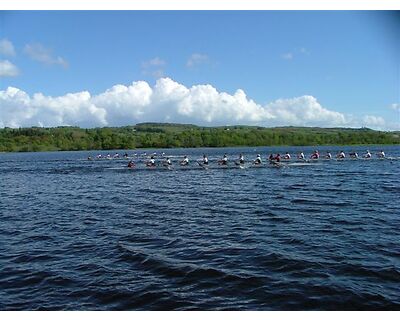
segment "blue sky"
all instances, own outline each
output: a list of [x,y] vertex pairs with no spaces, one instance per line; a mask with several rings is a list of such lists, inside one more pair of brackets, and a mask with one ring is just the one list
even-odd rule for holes
[[[96,114],[98,121],[85,120],[85,126],[127,124],[109,116],[121,101],[127,101],[128,109],[119,111],[119,119],[123,119],[125,111],[129,122],[139,122],[143,120],[181,121],[212,125],[241,123],[268,125],[284,125],[359,126],[363,125],[385,129],[399,129],[400,67],[400,18],[399,12],[375,11],[153,11],[35,11],[4,12],[0,14],[0,42],[0,59],[3,63],[3,75],[0,79],[3,101],[0,107],[0,126],[76,124],[72,118],[53,121],[44,114],[42,122],[40,116],[54,101],[43,99],[39,104],[34,98],[34,93],[42,93],[44,97],[64,97],[69,93],[88,91],[94,100],[83,104],[82,110],[95,101],[96,108],[105,109],[106,115]],[[154,98],[159,78],[168,78],[172,81],[163,84],[169,88],[180,88],[184,90],[168,103],[168,114],[165,105]],[[6,90],[10,87],[16,88],[25,94],[26,107],[31,109],[32,116],[18,122],[19,109],[14,115],[15,95]],[[135,97],[123,99],[115,92],[105,100],[104,93],[119,83]],[[329,114],[319,122],[312,117],[303,117],[301,107],[304,112],[337,112],[347,117],[343,122],[337,115]],[[223,91],[235,98],[225,109],[217,110]],[[147,117],[141,117],[143,101],[135,100],[138,93],[153,110]],[[132,87],[132,82],[145,81],[150,88]],[[15,72],[5,72],[4,60],[13,66]],[[235,93],[240,88],[246,96],[244,103]],[[68,101],[51,108],[69,109]],[[214,116],[209,117],[194,108],[202,108]],[[7,52],[5,42],[13,47],[13,53]],[[157,108],[162,108],[161,119],[157,119]],[[245,115],[237,115],[244,107]],[[218,93],[208,91],[212,86]],[[165,89],[162,94],[166,95],[170,90]],[[251,100],[259,107],[252,106]]]

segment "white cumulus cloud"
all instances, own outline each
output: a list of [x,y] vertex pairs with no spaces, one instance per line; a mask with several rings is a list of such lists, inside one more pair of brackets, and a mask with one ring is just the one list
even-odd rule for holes
[[385,123],[385,121],[382,117],[378,116],[367,115],[363,117],[363,121],[367,126],[370,125],[382,125],[382,127]]
[[386,124],[385,120],[382,117],[378,116],[369,115],[365,115],[364,117],[363,115],[362,122],[364,127],[368,127],[380,129],[384,129],[384,128]]
[[349,125],[349,121],[344,114],[334,111],[329,110],[321,106],[315,97],[307,95],[290,99],[279,99],[266,105],[265,109],[274,116],[273,124],[283,126],[284,125],[309,126],[319,126],[324,127],[328,126],[332,127]]
[[18,75],[19,73],[19,71],[17,67],[9,61],[7,60],[0,60],[0,77],[14,77]]
[[13,45],[12,42],[7,39],[3,39],[1,40],[0,41],[0,55],[13,56],[15,56],[15,50]]
[[49,65],[59,65],[65,68],[69,65],[68,64],[67,61],[63,58],[59,56],[53,56],[52,51],[48,48],[44,47],[42,44],[38,43],[35,43],[31,44],[27,44],[24,48],[24,52],[31,58],[36,61]]
[[0,127],[52,126],[73,125],[85,127],[129,125],[146,121],[189,123],[201,125],[232,125],[241,124],[271,126],[286,126],[290,125],[301,126],[315,126],[328,127],[345,126],[360,127],[366,124],[377,127],[385,127],[385,122],[381,117],[367,116],[357,122],[350,116],[323,107],[315,97],[307,95],[288,99],[281,99],[262,105],[249,98],[243,90],[239,89],[232,94],[218,91],[215,87],[208,84],[187,87],[169,78],[162,78],[157,80],[154,86],[150,86],[146,81],[140,81],[134,82],[129,85],[116,85],[97,95],[92,95],[86,91],[68,94],[56,97],[47,96],[41,93],[36,93],[31,96],[17,88],[10,87],[0,92]]
[[105,119],[106,111],[97,107],[91,102],[91,95],[87,92],[71,93],[58,97],[45,96],[40,93],[35,94],[31,98],[27,93],[17,88],[9,87],[5,90],[0,92],[0,127],[17,127],[40,126],[47,126],[45,127],[68,125],[76,125],[84,127],[101,126],[108,125]]

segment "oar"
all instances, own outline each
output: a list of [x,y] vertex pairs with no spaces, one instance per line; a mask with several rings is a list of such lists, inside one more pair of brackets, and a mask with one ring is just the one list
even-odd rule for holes
[[197,160],[198,165],[202,168],[206,170],[208,170],[208,169],[207,165],[198,161]]

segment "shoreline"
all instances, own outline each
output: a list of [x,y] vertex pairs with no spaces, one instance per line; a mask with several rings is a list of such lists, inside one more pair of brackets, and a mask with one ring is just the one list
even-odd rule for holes
[[89,152],[100,151],[104,152],[109,151],[117,151],[121,152],[125,151],[148,150],[162,150],[181,149],[185,150],[194,149],[215,149],[238,148],[281,148],[285,147],[290,148],[299,148],[299,149],[311,147],[319,148],[322,147],[330,147],[334,148],[339,147],[374,147],[381,146],[379,147],[388,146],[386,147],[400,146],[400,143],[396,144],[323,144],[315,145],[315,144],[296,146],[298,145],[258,145],[236,146],[225,146],[219,147],[212,146],[190,147],[149,147],[133,148],[111,149],[95,149],[73,150],[49,150],[27,151],[0,151],[0,154],[21,153],[46,153],[69,152]]

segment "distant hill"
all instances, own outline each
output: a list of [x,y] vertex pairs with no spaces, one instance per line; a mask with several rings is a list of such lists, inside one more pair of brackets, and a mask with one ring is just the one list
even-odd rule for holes
[[400,132],[389,132],[377,131],[366,128],[329,128],[307,127],[282,127],[268,128],[257,126],[236,125],[232,126],[205,127],[188,124],[158,123],[140,123],[135,125],[122,127],[111,127],[84,129],[76,127],[69,127],[43,128],[39,127],[12,129],[8,128],[0,129],[0,152],[27,151],[86,150],[130,149],[141,148],[203,147],[251,146],[290,145],[296,146],[309,145],[350,145],[373,144],[400,144]]

